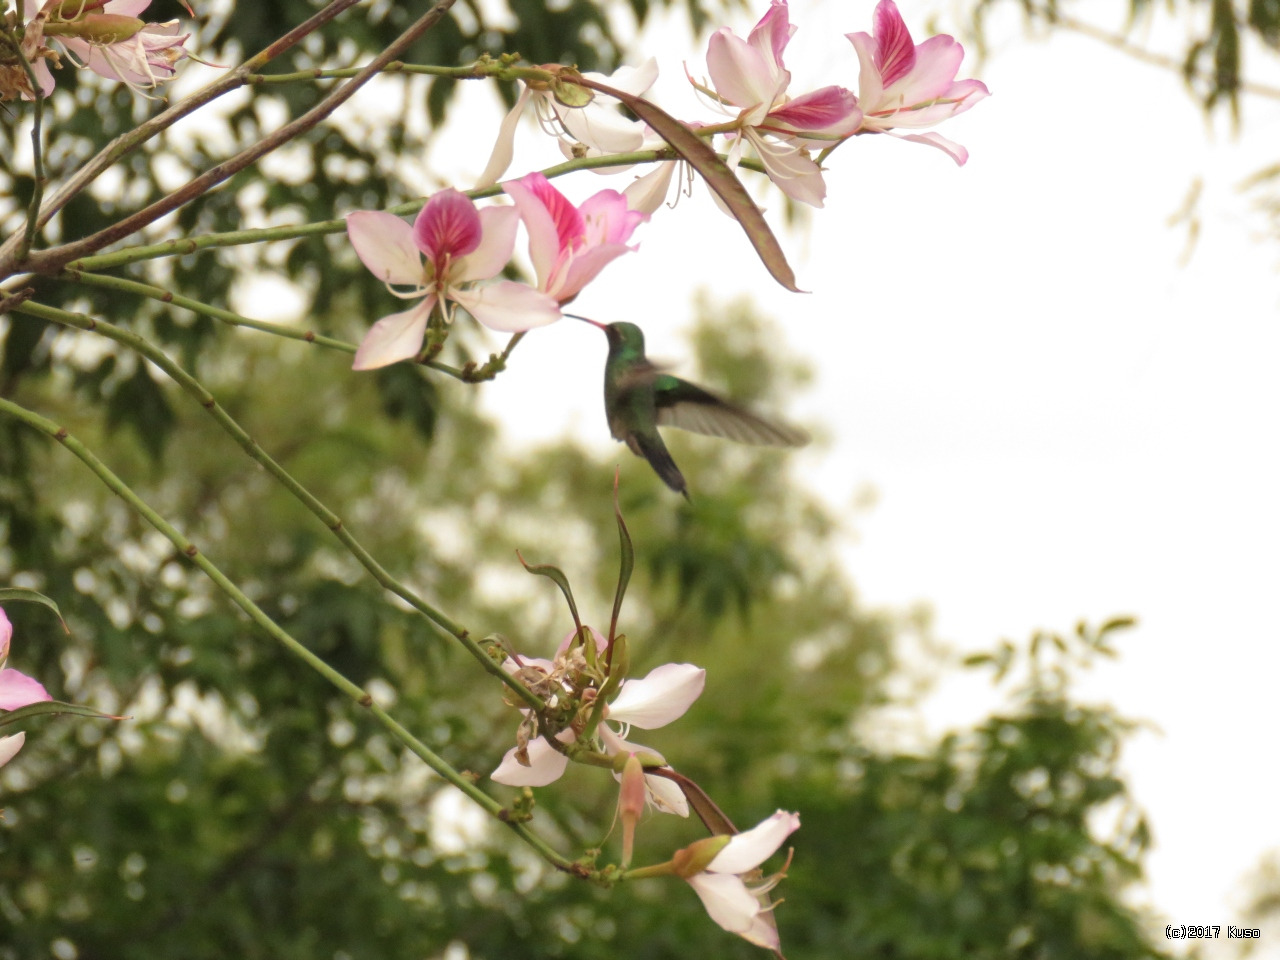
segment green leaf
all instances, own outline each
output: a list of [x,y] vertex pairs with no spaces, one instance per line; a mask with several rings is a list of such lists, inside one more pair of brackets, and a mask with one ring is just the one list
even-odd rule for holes
[[614,496],[613,498],[615,514],[619,532],[620,546],[620,569],[608,638],[611,645],[616,634],[616,629],[623,601],[634,567],[634,548],[618,503],[618,472],[615,472]]
[[761,212],[732,170],[704,140],[680,122],[653,104],[641,98],[580,76],[565,75],[565,79],[615,97],[656,132],[705,179],[708,184],[720,197],[741,226],[771,275],[785,288],[794,292],[802,292],[795,284],[795,277],[782,249]]
[[121,720],[126,718],[103,713],[86,706],[50,700],[32,704],[10,711],[0,713],[0,728],[17,723],[34,716],[55,715],[70,715],[101,719]]
[[526,562],[517,549],[517,557],[526,570],[533,574],[546,577],[556,583],[560,588],[569,606],[576,630],[580,632],[583,628],[567,577],[559,568],[549,564],[539,565],[532,565]]
[[37,591],[18,587],[0,588],[0,604],[11,601],[28,602],[38,603],[52,610],[59,620],[65,632],[69,635],[70,631],[65,622],[55,601]]

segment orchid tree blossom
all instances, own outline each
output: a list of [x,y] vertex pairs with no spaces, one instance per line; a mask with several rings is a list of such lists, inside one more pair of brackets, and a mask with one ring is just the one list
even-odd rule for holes
[[786,94],[792,78],[783,61],[783,52],[796,28],[790,24],[786,0],[774,0],[745,40],[723,27],[710,38],[706,59],[716,102],[738,108],[737,124],[728,158],[729,166],[736,167],[747,142],[759,156],[771,180],[790,198],[820,208],[826,195],[820,167],[808,155],[808,147],[829,145],[855,132],[863,121],[856,96],[839,86],[827,86],[794,98]]
[[[12,626],[4,611],[0,608],[0,710],[14,710],[35,703],[53,699],[41,683],[17,670],[7,666],[12,636]],[[4,765],[18,753],[24,743],[25,733],[19,733],[0,737],[0,766]]]
[[452,322],[450,303],[461,306],[484,326],[497,331],[518,332],[551,323],[561,316],[554,298],[520,283],[506,280],[476,288],[473,284],[496,277],[510,260],[520,213],[513,207],[489,207],[478,212],[471,200],[452,188],[433,194],[411,226],[399,217],[381,211],[356,211],[346,216],[348,236],[364,265],[386,283],[395,297],[423,299],[414,309],[380,318],[365,336],[355,355],[353,369],[373,369],[415,356],[420,351],[431,313],[439,304],[444,322]]
[[[519,121],[528,108],[532,105],[543,129],[558,137],[566,157],[585,156],[602,156],[657,148],[647,144],[646,124],[625,118],[618,110],[617,100],[595,92],[590,102],[580,107],[570,107],[557,100],[552,91],[523,84],[516,103],[503,120],[489,161],[476,186],[487,187],[498,182],[511,164],[514,154],[514,140]],[[610,75],[588,72],[582,76],[638,97],[648,91],[658,76],[657,61],[651,58],[639,67],[621,67]],[[612,173],[626,168],[604,168],[597,172]]]
[[[656,758],[660,764],[667,762],[656,750],[625,740],[629,726],[652,729],[667,725],[682,716],[700,695],[705,685],[705,670],[690,664],[667,664],[656,668],[643,678],[623,681],[615,698],[605,708],[605,720],[596,731],[601,752],[608,756],[627,756],[634,754]],[[524,745],[518,745],[509,750],[491,776],[494,781],[511,786],[545,786],[560,778],[567,768],[569,758],[541,735]],[[680,789],[673,782],[655,775],[645,774],[646,800],[658,810],[688,816],[688,806]],[[554,661],[525,658],[521,669],[539,672],[558,683],[567,675],[564,650],[572,632]],[[561,744],[573,743],[578,737],[572,729],[566,729],[555,736]],[[603,649],[603,638],[593,630],[599,649]],[[516,669],[515,664],[508,660],[508,669]],[[620,725],[616,731],[609,723]]]
[[533,172],[520,179],[503,184],[503,189],[514,201],[530,237],[529,252],[535,268],[538,288],[563,305],[574,299],[585,285],[595,278],[608,263],[635,247],[626,243],[638,225],[648,219],[649,214],[629,209],[627,197],[614,190],[601,190],[576,208],[541,173]]
[[[190,34],[181,34],[179,22],[147,23],[139,18],[152,0],[108,0],[77,5],[48,0],[37,10],[36,0],[27,0],[26,9],[33,14],[27,30],[37,45],[45,39],[57,40],[74,62],[112,80],[120,81],[135,89],[151,89],[171,78],[176,73],[176,64],[189,55],[183,46]],[[24,36],[24,53],[31,61],[43,94],[51,92],[53,80],[45,58],[31,59]]]
[[[785,869],[769,877],[760,877],[757,867],[778,850],[787,837],[800,826],[799,814],[779,811],[749,830],[731,837],[725,843],[723,837],[706,838],[677,853],[673,860],[678,870],[699,896],[710,917],[723,928],[759,946],[776,951],[781,948],[769,893],[785,875]],[[707,863],[703,860],[718,844],[719,848]]]
[[847,34],[860,61],[859,97],[864,119],[858,133],[887,132],[903,139],[940,148],[962,166],[968,159],[968,150],[936,133],[912,134],[893,133],[895,128],[917,129],[928,127],[963,112],[990,94],[986,85],[975,79],[955,81],[964,53],[962,45],[949,35],[936,35],[916,45],[893,0],[880,0],[874,12],[872,35],[862,32]]

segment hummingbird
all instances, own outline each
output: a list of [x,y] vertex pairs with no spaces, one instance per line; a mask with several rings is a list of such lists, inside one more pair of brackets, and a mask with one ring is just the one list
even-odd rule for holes
[[616,440],[625,442],[633,453],[644,458],[668,487],[689,499],[687,484],[658,431],[658,426],[671,426],[706,435],[724,438],[747,444],[799,447],[811,439],[803,430],[764,419],[692,383],[669,374],[646,358],[643,331],[631,322],[602,323],[572,314],[563,314],[594,325],[606,333],[609,347],[604,380],[605,409],[611,433]]

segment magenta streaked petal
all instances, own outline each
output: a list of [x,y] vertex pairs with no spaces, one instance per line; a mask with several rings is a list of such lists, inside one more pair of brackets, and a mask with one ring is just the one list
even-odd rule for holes
[[427,202],[413,224],[414,237],[419,249],[433,262],[438,272],[446,257],[455,260],[472,252],[479,246],[482,236],[481,223],[473,202],[455,189],[447,188],[436,193]]
[[797,28],[789,24],[789,12],[786,0],[772,0],[770,8],[751,30],[747,42],[758,51],[763,59],[774,64],[779,72],[783,69],[783,54],[789,40]]
[[375,369],[395,362],[413,357],[421,348],[429,315],[437,300],[434,292],[411,310],[386,316],[377,321],[362,340],[353,360],[353,370]]
[[963,46],[948,35],[938,35],[929,38],[918,46],[915,68],[907,75],[903,75],[892,82],[886,77],[884,81],[884,100],[892,102],[898,102],[907,106],[935,99],[944,95],[952,84],[963,59]]
[[551,213],[528,186],[520,180],[504,182],[503,189],[512,199],[529,235],[529,254],[533,264],[539,289],[546,289],[561,252],[556,224]]
[[709,73],[717,93],[727,101],[740,109],[750,111],[745,121],[752,125],[762,119],[789,81],[789,76],[778,72],[775,65],[766,61],[758,50],[749,45],[725,27],[711,36],[706,59]]
[[582,213],[540,173],[535,172],[527,175],[520,181],[534,196],[548,212],[555,226],[557,239],[557,245],[560,250],[574,249],[582,239],[585,232]]
[[553,748],[542,736],[529,742],[527,754],[531,766],[525,766],[516,761],[516,747],[506,752],[501,763],[490,776],[493,781],[511,786],[545,786],[557,780],[564,772],[568,763],[568,757]]
[[515,104],[503,119],[489,160],[476,185],[478,189],[495,185],[510,166],[514,153],[514,140],[519,121],[528,105],[531,95],[529,88],[521,83],[521,92]]
[[53,699],[40,682],[14,669],[6,668],[0,670],[0,710],[12,710],[35,703]]
[[967,162],[968,152],[965,147],[934,132],[920,134],[891,134],[901,139],[931,146],[941,150],[949,155],[958,165],[962,166]]
[[917,51],[912,38],[893,0],[880,0],[873,14],[873,29],[876,45],[874,63],[881,76],[883,86],[887,87],[910,72],[916,64]]
[[515,281],[502,281],[479,288],[452,293],[452,298],[469,312],[478,322],[491,329],[502,332],[519,332],[546,325],[559,319],[561,315],[557,301],[548,295]]
[[782,106],[770,112],[764,125],[771,126],[777,123],[797,132],[822,133],[837,136],[849,134],[857,130],[862,118],[857,97],[850,91],[842,87],[828,86],[794,98]]
[[883,88],[880,73],[875,63],[878,49],[875,39],[865,32],[845,34],[853,46],[858,57],[860,66],[859,77],[859,104],[864,113],[873,110],[881,99]]
[[510,261],[515,242],[516,232],[520,217],[516,208],[508,206],[490,206],[478,212],[478,219],[481,229],[481,240],[473,252],[459,259],[450,271],[450,284],[456,284],[488,279],[499,274]]
[[413,229],[406,221],[389,213],[378,211],[355,211],[345,216],[349,239],[362,262],[373,274],[385,283],[406,286],[420,286],[425,282],[421,255],[414,241]]

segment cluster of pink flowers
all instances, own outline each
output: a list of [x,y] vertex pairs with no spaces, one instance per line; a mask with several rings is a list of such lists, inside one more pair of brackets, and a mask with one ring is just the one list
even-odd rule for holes
[[[398,298],[422,298],[413,309],[384,317],[375,323],[358,348],[353,365],[356,370],[372,369],[413,357],[420,351],[431,313],[439,306],[444,323],[453,321],[453,305],[462,307],[487,328],[514,333],[551,323],[561,317],[561,306],[571,301],[609,262],[633,248],[626,243],[647,214],[630,208],[624,194],[603,189],[576,208],[538,172],[503,185],[515,206],[490,206],[478,211],[471,200],[454,189],[440,190],[427,201],[412,226],[391,213],[358,210],[346,216],[348,235],[360,259]],[[537,279],[536,288],[509,279],[477,287],[501,273],[512,255],[518,223],[524,222]]]
[[[413,309],[381,318],[366,335],[356,355],[354,369],[371,369],[419,355],[432,313],[439,306],[441,323],[452,322],[454,305],[460,305],[482,324],[497,331],[517,332],[548,324],[609,262],[628,250],[632,231],[663,204],[676,164],[664,161],[623,191],[602,190],[577,208],[537,172],[502,185],[516,209],[496,205],[477,212],[469,199],[450,188],[430,198],[412,227],[386,212],[358,211],[347,215],[348,234],[361,260],[400,297],[421,299]],[[774,0],[744,40],[725,27],[711,36],[706,56],[709,83],[690,82],[730,119],[715,126],[694,122],[686,125],[725,137],[729,165],[736,168],[749,148],[771,179],[789,198],[821,208],[827,191],[819,161],[854,136],[882,133],[938,148],[963,165],[969,156],[965,148],[926,128],[965,111],[989,94],[981,80],[956,80],[964,49],[952,37],[938,34],[916,45],[893,0],[878,0],[871,31],[846,34],[859,62],[858,94],[836,84],[793,96],[783,55],[796,27],[790,23],[787,0]],[[565,156],[610,156],[667,145],[645,123],[624,118],[613,99],[599,94],[583,104],[565,105],[550,86],[526,85],[504,121],[479,187],[495,185],[512,162],[518,119],[532,106],[548,129],[559,131]],[[482,285],[503,271],[513,248],[517,219],[526,225],[537,288],[510,281]],[[659,75],[652,58],[638,68],[624,67],[608,77],[589,73],[583,76],[634,97],[646,94]],[[618,173],[625,165],[597,170]]]
[[[13,628],[5,612],[0,608],[0,711],[14,710],[35,703],[52,699],[43,686],[36,680],[7,665],[10,651]],[[4,765],[18,753],[25,741],[25,733],[19,733],[0,736],[0,766]]]
[[[188,56],[184,45],[190,34],[182,34],[177,19],[163,23],[148,23],[139,18],[152,0],[29,0],[17,0],[23,21],[21,51],[30,66],[41,96],[48,96],[56,84],[49,64],[60,66],[63,54],[76,65],[138,89],[151,89],[174,76],[177,63]],[[31,100],[35,93],[24,68],[20,64],[7,67],[0,76],[0,97],[18,95]]]

